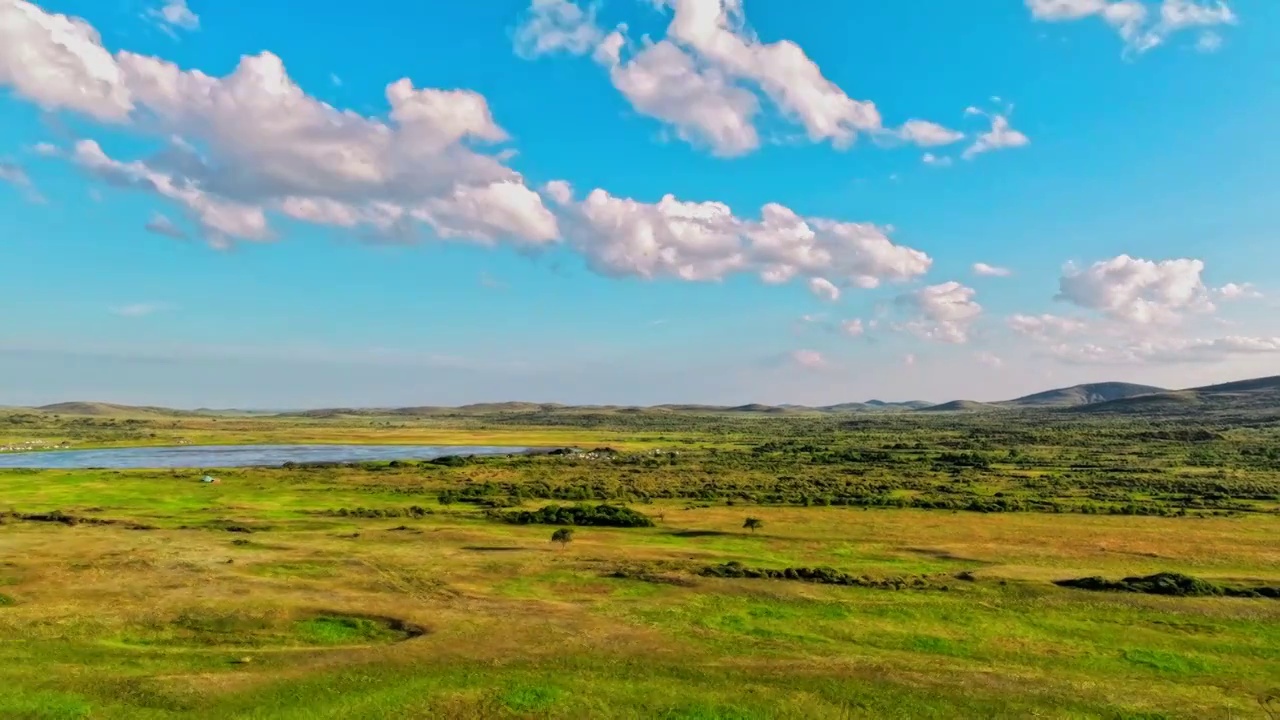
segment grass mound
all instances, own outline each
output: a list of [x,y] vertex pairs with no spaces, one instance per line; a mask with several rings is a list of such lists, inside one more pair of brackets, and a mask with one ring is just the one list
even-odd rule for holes
[[535,511],[520,511],[494,514],[504,521],[519,524],[568,525],[632,528],[637,527],[651,527],[655,524],[646,515],[626,507],[604,504],[594,506],[588,505],[565,506],[549,505]]
[[245,649],[390,644],[425,635],[426,629],[399,619],[374,616],[339,614],[322,614],[299,618],[283,616],[189,611],[166,623],[158,623],[122,638],[125,645],[202,649]]
[[1192,597],[1226,596],[1231,597],[1263,597],[1280,599],[1280,587],[1237,587],[1220,585],[1195,577],[1177,573],[1162,572],[1150,576],[1128,577],[1118,581],[1110,581],[1098,576],[1054,581],[1057,586],[1096,591],[1128,592],[1169,596]]
[[337,615],[323,615],[299,621],[294,626],[295,635],[309,644],[320,645],[342,645],[388,643],[396,642],[423,635],[426,630],[397,619],[389,618]]

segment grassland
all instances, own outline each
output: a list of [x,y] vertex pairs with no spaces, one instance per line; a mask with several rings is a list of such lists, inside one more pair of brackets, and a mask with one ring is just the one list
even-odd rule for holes
[[[422,418],[91,418],[9,413],[0,438],[69,440],[80,446],[174,442],[331,441],[612,446],[619,453],[221,471],[212,486],[183,471],[0,471],[0,718],[860,718],[1268,718],[1258,698],[1280,687],[1280,601],[1258,598],[1178,597],[1063,589],[1054,580],[1177,572],[1228,586],[1280,585],[1280,427],[1266,423],[1061,418],[1054,415],[771,417],[528,412]],[[513,509],[600,502],[626,505],[653,519],[654,527],[579,527],[567,547],[549,542],[554,527],[503,522]],[[735,561],[754,568],[827,567],[876,582],[851,587],[790,580],[708,577],[705,568]],[[763,522],[755,532],[742,527],[747,516]]]

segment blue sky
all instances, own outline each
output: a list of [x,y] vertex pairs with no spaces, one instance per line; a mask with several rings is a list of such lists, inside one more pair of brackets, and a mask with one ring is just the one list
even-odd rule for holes
[[0,0],[0,367],[0,405],[86,400],[220,407],[447,404],[516,399],[580,403],[745,402],[834,403],[865,399],[998,399],[1076,382],[1117,379],[1180,387],[1273,373],[1280,367],[1279,256],[1274,208],[1280,207],[1280,149],[1271,126],[1280,111],[1280,5],[1262,0],[1009,0],[999,3],[730,0],[494,0],[485,3],[309,2],[306,14],[282,0],[242,3],[165,0]]

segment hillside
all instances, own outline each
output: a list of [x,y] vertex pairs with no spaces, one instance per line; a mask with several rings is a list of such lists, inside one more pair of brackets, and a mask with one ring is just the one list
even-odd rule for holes
[[963,400],[954,401],[917,409],[913,412],[964,412],[991,411],[1001,409],[999,406],[987,403]]
[[180,411],[157,407],[141,406],[133,406],[94,402],[64,402],[37,407],[32,409],[51,414],[62,415],[87,416],[120,417],[150,415],[192,414],[188,411]]
[[[920,410],[937,413],[1006,410],[1052,410],[1133,414],[1172,415],[1196,413],[1257,416],[1270,413],[1280,418],[1280,375],[1176,391],[1146,385],[1117,382],[1090,383],[1046,391],[994,404],[959,399],[939,405],[923,401],[891,402],[872,400],[819,406],[746,404],[737,406],[669,404],[646,407],[604,405],[584,406],[523,402],[481,403],[459,407],[417,406],[393,408],[329,408],[273,413],[281,417],[332,418],[345,416],[366,417],[415,417],[511,415],[691,414],[764,415],[884,413]],[[29,409],[37,412],[70,416],[131,417],[156,417],[180,415],[268,415],[264,412],[199,410],[193,411],[92,402],[64,402]]]
[[1153,386],[1118,382],[1104,382],[1079,385],[1046,391],[995,404],[1006,407],[1025,408],[1061,408],[1083,406],[1152,394],[1170,392],[1166,389]]
[[1082,412],[1128,414],[1159,415],[1169,417],[1191,415],[1220,418],[1245,416],[1259,418],[1280,417],[1280,375],[1176,391],[1168,391],[1110,401],[1075,409]]

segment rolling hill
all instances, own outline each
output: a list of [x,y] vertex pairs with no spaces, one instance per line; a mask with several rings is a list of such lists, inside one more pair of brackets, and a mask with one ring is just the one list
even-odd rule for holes
[[1217,415],[1280,416],[1280,375],[1175,391],[1146,385],[1117,382],[1090,383],[1041,392],[1007,401],[993,403],[959,400],[938,404],[923,401],[889,402],[874,400],[818,406],[749,404],[736,406],[669,404],[646,407],[626,406],[573,406],[550,403],[510,402],[473,404],[460,407],[420,406],[393,408],[329,408],[272,413],[237,411],[192,411],[91,402],[67,402],[26,409],[44,413],[73,416],[134,417],[234,414],[307,418],[364,417],[417,417],[510,414],[533,415],[566,414],[711,414],[772,416],[806,414],[836,415],[883,412],[926,411],[935,413],[990,411],[1057,411],[1176,416],[1197,413]]
[[1158,393],[1169,392],[1165,389],[1153,386],[1119,382],[1104,382],[1084,384],[1042,392],[995,404],[1006,407],[1031,408],[1074,407],[1094,404]]
[[1280,376],[1267,377],[1175,391],[1167,391],[1124,398],[1077,408],[1076,411],[1103,414],[1126,414],[1157,415],[1169,417],[1193,415],[1224,417],[1233,416],[1280,417]]
[[965,412],[988,411],[1001,410],[999,406],[987,403],[964,400],[958,400],[931,406],[916,409],[915,412]]

